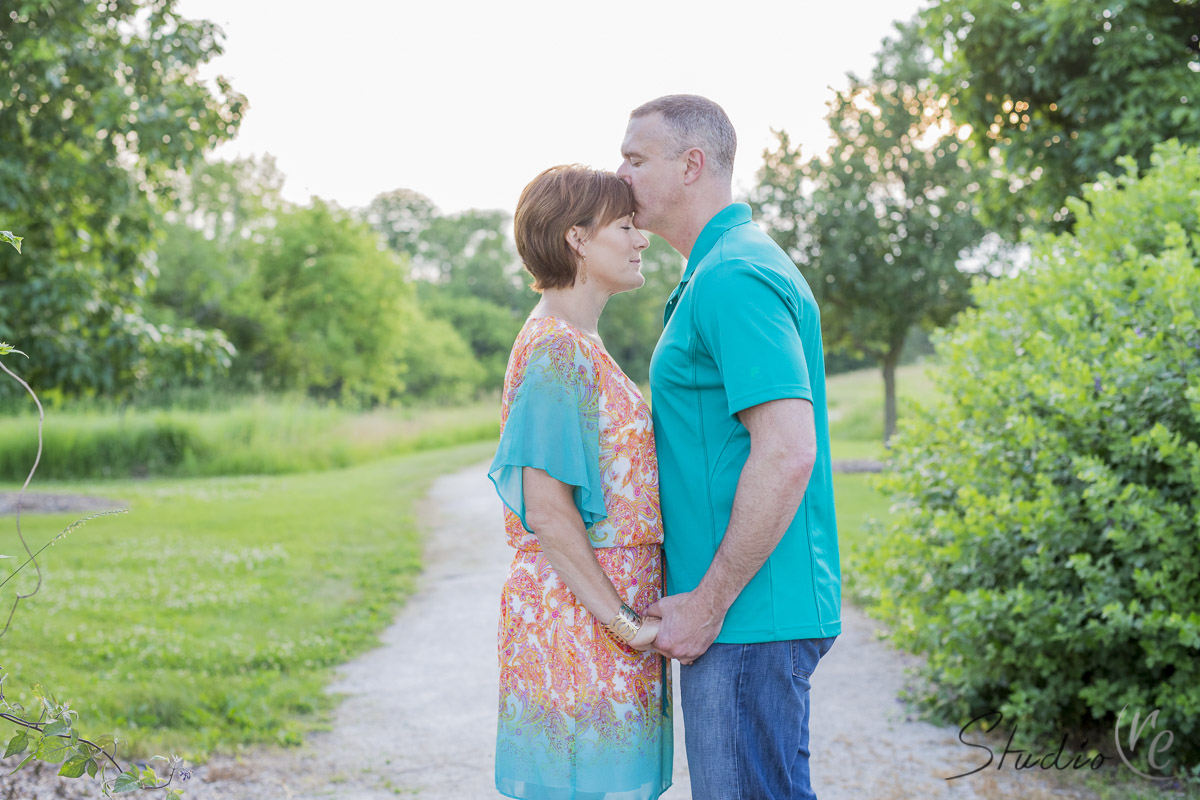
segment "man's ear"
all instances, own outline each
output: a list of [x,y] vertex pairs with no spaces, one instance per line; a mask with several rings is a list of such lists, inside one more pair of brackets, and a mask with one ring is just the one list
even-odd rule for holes
[[684,153],[684,185],[691,185],[698,181],[703,174],[704,170],[707,165],[707,159],[705,153],[700,148],[694,147]]

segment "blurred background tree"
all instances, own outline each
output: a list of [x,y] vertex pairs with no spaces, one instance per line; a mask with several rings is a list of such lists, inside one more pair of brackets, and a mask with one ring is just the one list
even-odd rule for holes
[[830,102],[829,123],[833,142],[826,154],[806,159],[785,133],[779,131],[777,148],[766,152],[753,203],[775,239],[799,265],[821,308],[824,346],[832,352],[867,358],[882,369],[885,396],[884,440],[890,439],[896,424],[895,372],[912,328],[943,326],[969,303],[972,275],[959,268],[964,255],[981,241],[986,231],[976,218],[972,197],[979,187],[964,134],[951,116],[952,100],[931,81],[928,52],[909,25],[885,43],[869,80],[855,79]]
[[1117,173],[1116,158],[1128,154],[1146,169],[1154,145],[1173,137],[1187,143],[1200,141],[1200,3],[1195,0],[1126,0],[1122,2],[1035,0],[940,0],[924,13],[924,37],[942,61],[939,67],[941,85],[955,90],[959,102],[954,115],[977,146],[971,153],[977,163],[994,173],[994,181],[985,181],[981,202],[990,224],[1013,237],[1024,225],[1064,231],[1072,222],[1065,202],[1104,172]]
[[221,52],[221,36],[214,24],[180,18],[173,0],[125,0],[104,5],[30,0],[0,15],[0,75],[6,88],[0,95],[0,216],[26,239],[25,257],[0,259],[0,338],[20,339],[30,356],[26,377],[35,384],[70,394],[123,395],[174,372],[202,380],[228,367],[233,350],[219,333],[155,324],[146,316],[145,301],[155,273],[149,255],[159,210],[170,191],[170,174],[199,163],[205,152],[234,135],[244,111],[244,99],[220,78],[214,91],[197,79],[197,68]]
[[480,389],[498,389],[502,384],[509,353],[521,325],[538,298],[526,285],[525,277],[509,235],[511,217],[507,212],[471,210],[443,216],[430,199],[412,190],[400,189],[377,196],[363,212],[363,217],[382,236],[392,250],[410,257],[413,275],[417,278],[418,297],[424,313],[464,339],[481,368]]

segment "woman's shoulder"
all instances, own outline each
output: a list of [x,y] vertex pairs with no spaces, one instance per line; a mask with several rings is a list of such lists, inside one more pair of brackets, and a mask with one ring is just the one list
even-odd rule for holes
[[567,323],[553,317],[540,317],[527,320],[517,338],[510,364],[518,375],[523,375],[530,366],[536,365],[541,368],[551,368],[556,372],[564,374],[574,373],[580,366],[590,367],[593,361],[586,337]]
[[555,317],[531,317],[525,323],[517,338],[517,349],[528,352],[557,353],[574,352],[579,355],[588,355],[587,340],[584,335],[568,323]]

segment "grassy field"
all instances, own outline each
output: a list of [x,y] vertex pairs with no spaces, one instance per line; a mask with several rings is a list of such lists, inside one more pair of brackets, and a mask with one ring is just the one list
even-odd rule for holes
[[[877,369],[869,369],[836,375],[829,378],[827,384],[832,457],[836,460],[884,458],[886,452],[883,446],[883,393],[881,372]],[[937,367],[924,364],[914,364],[898,368],[896,381],[898,417],[902,418],[916,403],[924,404],[934,401],[937,395],[929,373]]]
[[[175,481],[159,480],[57,485],[48,488],[109,496],[128,502],[132,514],[95,520],[42,555],[45,582],[40,594],[20,606],[11,632],[0,640],[0,663],[10,675],[5,688],[10,700],[29,701],[28,684],[38,680],[80,713],[83,734],[117,733],[135,753],[175,752],[191,756],[253,742],[291,743],[315,723],[331,702],[322,692],[334,666],[371,646],[409,592],[421,565],[416,506],[437,474],[486,459],[495,447],[491,441],[374,462],[343,470],[274,477],[226,477]],[[74,518],[70,516],[26,517],[24,528],[31,542],[43,543]],[[0,527],[0,553],[18,553],[10,517]],[[21,573],[2,593],[8,599],[14,583],[24,592],[32,588],[34,575]]]

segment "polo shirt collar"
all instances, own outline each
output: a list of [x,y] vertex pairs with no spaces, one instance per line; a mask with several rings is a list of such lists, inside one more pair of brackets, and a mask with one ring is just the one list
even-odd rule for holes
[[704,227],[691,251],[681,282],[686,283],[694,272],[698,264],[711,250],[722,235],[732,228],[751,222],[751,207],[744,203],[732,203],[716,214]]
[[732,203],[716,214],[704,227],[690,253],[686,267],[679,283],[669,298],[664,311],[664,325],[672,314],[685,285],[687,284],[698,265],[727,231],[735,227],[752,222],[750,205],[743,203]]

